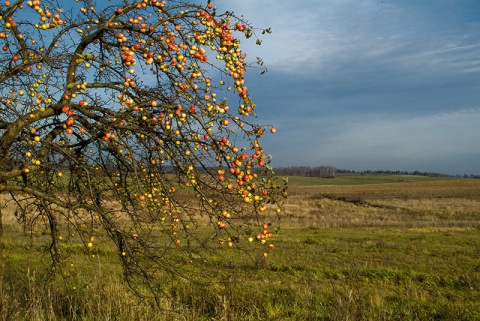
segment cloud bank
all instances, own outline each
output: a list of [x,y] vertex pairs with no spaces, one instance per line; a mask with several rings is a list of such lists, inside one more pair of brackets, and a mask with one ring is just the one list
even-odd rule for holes
[[275,166],[307,165],[312,166],[326,165],[355,170],[379,169],[441,172],[451,174],[480,174],[480,42],[480,1],[443,1],[439,2],[343,0],[337,1],[309,1],[245,0],[234,2],[225,1],[213,3],[243,15],[257,27],[272,27],[273,33],[262,37],[262,46],[249,45],[246,50],[252,57],[261,56],[270,72],[260,77],[254,69],[248,74],[249,88],[259,107],[259,122],[274,124],[278,130],[277,135],[265,139],[265,147],[273,156]]

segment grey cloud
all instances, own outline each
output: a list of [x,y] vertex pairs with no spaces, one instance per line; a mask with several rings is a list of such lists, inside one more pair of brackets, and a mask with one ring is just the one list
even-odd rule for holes
[[260,78],[254,69],[247,74],[249,90],[259,106],[258,110],[259,122],[271,123],[278,127],[277,135],[265,139],[265,148],[274,155],[274,162],[280,165],[318,165],[325,164],[352,169],[389,169],[439,171],[451,173],[480,173],[480,127],[480,2],[465,0],[461,2],[450,0],[440,2],[396,1],[328,1],[290,2],[267,0],[260,2],[244,1],[234,3],[254,23],[272,27],[273,34],[265,37],[263,46],[245,47],[254,56],[262,56],[270,72]]

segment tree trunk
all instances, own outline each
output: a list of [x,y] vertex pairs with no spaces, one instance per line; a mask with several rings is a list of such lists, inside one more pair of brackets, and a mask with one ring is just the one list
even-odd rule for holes
[[4,258],[3,254],[4,246],[4,239],[3,218],[3,214],[2,210],[3,204],[3,200],[2,193],[0,193],[0,316],[3,315],[4,303]]

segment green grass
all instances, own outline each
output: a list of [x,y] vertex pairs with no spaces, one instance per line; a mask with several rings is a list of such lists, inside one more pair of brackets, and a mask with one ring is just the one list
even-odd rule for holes
[[[28,319],[41,312],[43,317],[49,316],[51,320],[128,320],[134,318],[138,320],[199,320],[480,320],[480,264],[478,260],[480,253],[479,229],[447,229],[351,228],[285,228],[276,237],[276,248],[269,253],[268,262],[240,259],[236,250],[228,249],[224,257],[215,261],[216,267],[225,277],[203,287],[181,280],[171,282],[166,288],[175,303],[167,305],[169,312],[155,313],[156,309],[149,300],[135,298],[122,284],[119,269],[115,263],[116,259],[105,249],[97,259],[88,259],[80,248],[75,250],[62,277],[49,284],[41,277],[42,265],[38,260],[38,253],[19,244],[15,249],[10,242],[7,258],[7,274],[4,281],[15,297],[8,297],[12,306],[23,307],[22,313],[8,320],[21,320],[21,315],[26,315]],[[123,316],[113,309],[121,309]],[[31,308],[45,310],[35,312]],[[61,306],[51,306],[52,302]]]
[[411,320],[417,319],[470,320],[480,319],[480,308],[474,304],[480,299],[480,266],[478,259],[480,244],[477,230],[450,231],[446,230],[415,230],[391,228],[336,228],[310,229],[286,229],[279,238],[277,249],[269,264],[273,279],[282,281],[286,288],[292,288],[291,284],[303,284],[305,292],[316,293],[315,304],[302,306],[318,318],[362,320],[400,319]]
[[287,210],[282,219],[281,230],[272,238],[275,246],[266,260],[261,253],[247,258],[234,248],[223,247],[218,256],[207,259],[209,277],[202,286],[184,279],[172,279],[167,275],[161,275],[165,292],[158,303],[161,309],[150,299],[135,296],[124,283],[117,252],[106,243],[97,242],[91,251],[79,244],[65,245],[64,250],[70,255],[61,271],[48,279],[48,260],[40,241],[49,235],[37,235],[32,241],[21,233],[19,225],[5,225],[5,272],[2,277],[4,292],[0,297],[3,307],[0,312],[0,320],[200,320],[453,320],[480,320],[480,226],[477,218],[480,205],[480,180],[445,180],[407,176],[359,176],[331,179],[305,178],[305,182],[370,182],[370,186],[307,186],[291,184],[292,197],[287,200]]
[[296,176],[288,176],[288,183],[291,185],[301,185],[305,186],[320,185],[355,185],[378,184],[392,183],[411,182],[422,182],[446,180],[453,179],[448,177],[430,177],[407,175],[360,175],[358,176],[340,176],[333,178],[306,177]]

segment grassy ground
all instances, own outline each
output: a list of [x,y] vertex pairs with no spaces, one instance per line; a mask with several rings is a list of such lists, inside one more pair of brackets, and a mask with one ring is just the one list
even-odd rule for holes
[[302,177],[300,176],[289,176],[288,179],[291,185],[313,186],[318,185],[356,185],[377,184],[405,182],[418,182],[453,180],[453,178],[447,177],[428,177],[409,175],[358,175],[360,176],[352,175],[346,175],[344,176],[339,176],[335,178]]
[[169,281],[165,288],[170,299],[160,302],[164,310],[158,310],[150,299],[136,298],[123,284],[114,251],[106,246],[99,249],[95,258],[85,255],[85,249],[80,245],[70,247],[71,258],[62,274],[47,282],[45,278],[46,258],[30,239],[18,234],[17,226],[7,220],[6,232],[7,238],[5,253],[6,271],[3,279],[5,290],[1,298],[4,303],[0,320],[480,320],[480,180],[460,179],[431,179],[405,176],[383,177],[377,176],[335,179],[291,178],[287,211],[282,218],[282,227],[275,237],[275,248],[265,261],[261,256],[245,261],[231,248],[222,259],[210,262],[223,275],[202,287],[183,280]]

